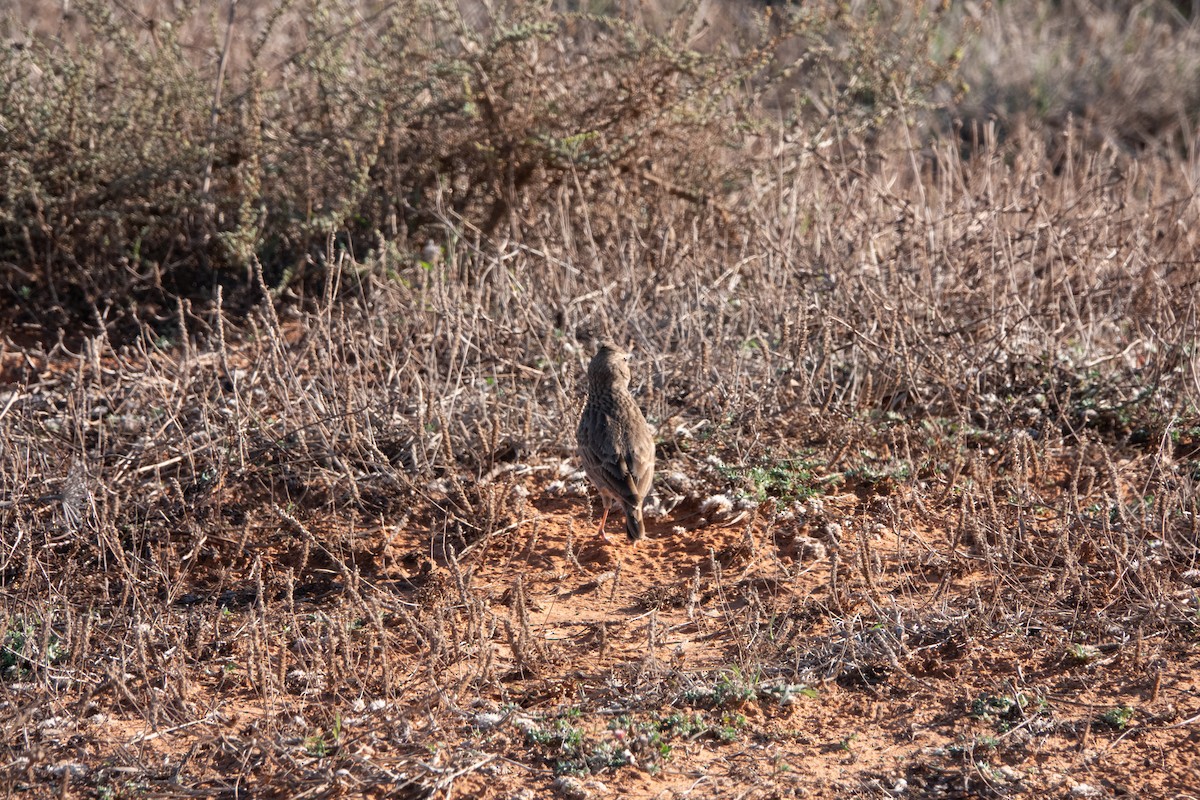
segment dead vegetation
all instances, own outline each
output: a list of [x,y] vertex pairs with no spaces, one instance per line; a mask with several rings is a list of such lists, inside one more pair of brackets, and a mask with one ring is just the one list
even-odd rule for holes
[[[1105,132],[1103,115],[1051,129],[1029,116],[941,131],[918,107],[953,89],[951,53],[890,85],[879,30],[937,56],[946,31],[987,31],[995,18],[827,16],[821,23],[765,25],[762,54],[797,46],[828,57],[827,67],[736,72],[750,57],[693,56],[668,34],[582,16],[537,17],[522,5],[510,25],[458,27],[444,59],[360,34],[368,21],[408,48],[412,29],[372,12],[301,51],[314,76],[366,75],[355,98],[394,107],[366,120],[333,87],[285,119],[277,110],[322,83],[262,83],[257,115],[212,138],[211,81],[195,81],[187,148],[148,147],[170,189],[192,205],[128,206],[96,193],[112,176],[80,178],[79,139],[27,162],[24,192],[9,172],[0,236],[15,315],[0,356],[0,709],[4,788],[70,796],[760,796],[1181,796],[1200,781],[1194,748],[1200,707],[1200,574],[1195,161],[1180,126],[1138,151]],[[657,429],[658,509],[643,545],[599,548],[571,449],[590,337],[605,332],[634,342],[637,399]],[[219,241],[225,249],[210,295],[176,296],[166,275]],[[784,123],[734,122],[790,90],[804,100]],[[69,317],[94,306],[93,328],[54,335],[16,323]],[[339,6],[312,3],[277,24],[313,26]],[[241,137],[249,156],[226,172],[218,152]],[[508,114],[465,110],[463,103],[505,96]],[[99,290],[129,289],[134,305],[101,307]],[[583,90],[625,79],[629,91],[599,98]],[[184,59],[158,39],[133,50]],[[23,141],[6,105],[0,135]],[[76,213],[29,220],[70,200]],[[241,194],[214,190],[236,172]],[[53,131],[85,136],[56,116]]]

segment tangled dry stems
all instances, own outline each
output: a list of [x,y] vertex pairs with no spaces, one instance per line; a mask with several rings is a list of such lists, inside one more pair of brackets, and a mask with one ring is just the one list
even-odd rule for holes
[[[1008,641],[1048,659],[1072,651],[1082,663],[1119,648],[1139,675],[1183,664],[1197,633],[1197,400],[1194,164],[1169,151],[1137,157],[1068,128],[1056,139],[1035,128],[974,125],[965,159],[958,140],[923,142],[903,118],[833,139],[772,139],[770,156],[735,162],[748,170],[723,209],[650,180],[652,190],[571,167],[526,197],[510,241],[486,239],[465,220],[516,209],[512,194],[481,189],[468,206],[429,205],[445,252],[431,263],[386,234],[376,252],[355,254],[327,235],[308,303],[281,303],[257,252],[245,260],[260,303],[179,302],[130,339],[102,332],[48,344],[4,345],[0,432],[6,779],[12,786],[74,780],[113,786],[129,768],[143,781],[232,789],[235,779],[322,795],[343,784],[442,793],[504,752],[535,772],[548,756],[507,739],[485,746],[450,733],[482,705],[513,716],[548,706],[537,686],[575,681],[587,712],[698,708],[709,725],[735,728],[727,711],[767,694],[834,681],[863,694],[962,676],[962,653]],[[736,538],[639,596],[629,566],[595,573],[568,534],[544,533],[558,512],[548,486],[563,478],[590,335],[618,331],[638,344],[640,401],[658,427],[663,493],[675,495],[668,525],[713,493],[757,485],[762,502],[743,504]],[[611,602],[637,599],[637,655],[614,648],[608,622],[597,622],[579,642],[546,641],[546,584],[575,576]],[[65,743],[83,722],[137,724],[119,747],[76,765]],[[667,634],[685,627],[706,638],[716,669],[685,669]],[[812,468],[799,487],[748,474],[747,465],[789,463]],[[223,731],[164,757],[149,744],[196,728]],[[582,679],[570,671],[581,652],[596,662]],[[466,186],[494,188],[496,175],[467,179]],[[857,498],[849,513],[833,495]]]

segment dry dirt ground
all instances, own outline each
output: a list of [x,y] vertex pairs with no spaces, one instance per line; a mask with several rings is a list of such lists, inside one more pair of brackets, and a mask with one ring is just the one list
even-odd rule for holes
[[[117,797],[376,797],[547,798],[990,797],[1200,797],[1200,651],[1194,640],[1070,644],[1034,614],[1019,628],[971,616],[970,598],[1004,590],[984,574],[952,566],[950,550],[970,551],[941,531],[878,525],[879,508],[897,499],[841,487],[786,514],[777,507],[706,510],[682,504],[651,523],[648,540],[632,545],[613,530],[609,546],[594,538],[595,515],[578,482],[543,473],[510,479],[507,497],[520,507],[511,526],[448,555],[419,520],[360,529],[341,552],[323,548],[320,521],[250,520],[251,535],[191,569],[193,586],[244,555],[253,566],[242,589],[159,598],[163,630],[184,629],[175,652],[155,644],[149,621],[126,635],[135,642],[120,670],[99,657],[95,669],[3,684],[9,753],[6,796]],[[288,586],[283,574],[310,572],[323,551],[327,580]]]
[[[6,58],[0,108],[0,297],[14,319],[0,319],[0,797],[436,798],[1200,798],[1200,393],[1196,101],[1200,24],[1176,2],[799,3],[725,33],[672,11],[669,35],[570,11],[577,3],[503,3],[476,29],[456,2],[241,2],[83,2],[25,2]],[[658,430],[659,502],[645,542],[595,541],[596,505],[568,458],[591,338],[623,331],[639,344],[638,402]],[[79,35],[80,48],[24,35],[26,22]],[[685,3],[700,12],[771,3]]]

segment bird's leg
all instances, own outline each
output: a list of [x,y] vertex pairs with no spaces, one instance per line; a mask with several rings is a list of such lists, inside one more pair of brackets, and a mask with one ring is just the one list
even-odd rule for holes
[[610,507],[607,502],[603,502],[603,509],[602,518],[598,530],[598,534],[600,538],[604,543],[609,544],[611,542],[607,536],[604,529]]

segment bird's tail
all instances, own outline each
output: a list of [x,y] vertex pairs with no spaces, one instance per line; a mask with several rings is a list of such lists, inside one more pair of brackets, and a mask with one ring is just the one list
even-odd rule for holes
[[645,529],[642,508],[636,507],[625,507],[626,527],[627,533],[630,540],[635,541],[639,540],[645,536]]

